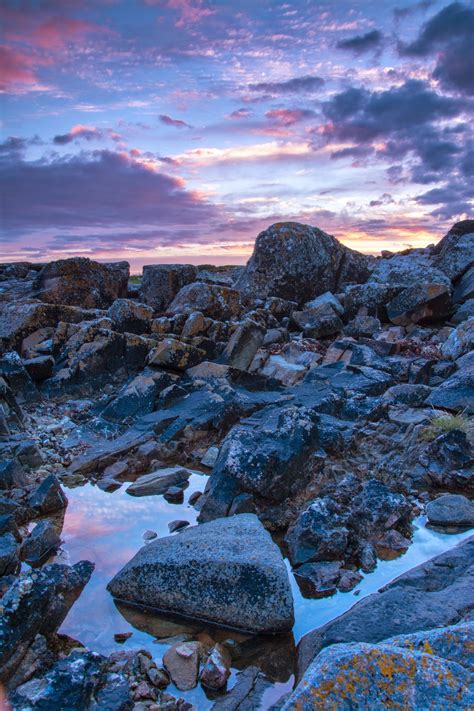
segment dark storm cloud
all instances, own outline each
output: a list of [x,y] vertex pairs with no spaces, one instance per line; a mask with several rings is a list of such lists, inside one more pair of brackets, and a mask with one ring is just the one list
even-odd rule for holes
[[140,224],[178,225],[205,222],[218,215],[218,209],[208,203],[198,195],[185,189],[181,180],[153,171],[124,154],[104,150],[82,153],[74,157],[47,159],[34,162],[26,162],[13,155],[10,160],[0,162],[0,184],[3,197],[3,210],[2,221],[5,229],[31,229],[43,227],[122,226]]
[[474,94],[474,55],[473,51],[474,33],[474,7],[458,2],[454,2],[444,8],[424,24],[418,36],[413,42],[408,44],[400,43],[399,50],[402,55],[417,57],[425,57],[431,55],[436,55],[437,59],[433,75],[446,89],[452,89],[472,95]]
[[310,93],[318,90],[325,84],[324,79],[318,76],[306,75],[308,76],[298,77],[282,82],[265,82],[249,84],[249,89],[253,91],[264,92],[274,94]]
[[430,214],[435,217],[446,219],[450,219],[464,213],[470,213],[472,210],[472,201],[473,195],[471,189],[463,183],[456,183],[454,182],[443,187],[435,188],[417,196],[415,200],[418,204],[430,206],[430,205],[437,206]]
[[339,41],[336,45],[338,49],[348,50],[358,54],[372,50],[379,47],[383,39],[382,33],[378,30],[373,30],[361,35],[357,35],[347,39]]

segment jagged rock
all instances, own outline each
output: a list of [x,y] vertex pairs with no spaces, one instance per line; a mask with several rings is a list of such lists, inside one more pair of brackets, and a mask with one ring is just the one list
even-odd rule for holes
[[302,379],[307,371],[308,367],[302,364],[292,363],[285,359],[284,355],[270,355],[265,361],[263,366],[260,371],[263,375],[276,380],[287,386],[293,385]]
[[344,294],[345,312],[352,316],[356,315],[361,308],[366,309],[368,313],[382,317],[382,315],[386,317],[385,305],[399,294],[403,287],[401,286],[369,281],[364,284],[359,284],[349,285],[344,288]]
[[118,331],[122,333],[127,332],[140,335],[149,332],[151,327],[151,321],[154,313],[153,308],[142,303],[138,303],[129,299],[122,298],[116,299],[108,310],[107,315],[112,321],[114,330]]
[[438,487],[451,489],[474,490],[474,471],[473,467],[474,461],[473,451],[466,433],[458,428],[442,434],[434,439],[427,447],[424,453],[419,457],[419,461],[422,465],[431,484]]
[[451,322],[456,325],[468,320],[474,318],[474,298],[470,298],[457,308],[454,314],[451,318]]
[[432,406],[456,412],[465,412],[469,414],[474,414],[474,368],[472,366],[458,371],[447,379],[440,385],[433,389],[426,402]]
[[24,541],[21,547],[21,559],[33,567],[40,565],[45,561],[46,557],[56,551],[60,544],[61,540],[56,527],[51,521],[43,520],[37,524]]
[[260,706],[265,693],[272,686],[270,681],[257,667],[251,666],[237,673],[235,684],[229,692],[224,696],[217,699],[212,707],[212,711],[253,711]]
[[310,632],[303,637],[298,647],[298,674],[299,678],[322,648],[332,644],[344,642],[362,642],[377,643],[388,637],[457,623],[469,614],[474,604],[474,536],[449,550],[405,573],[376,593],[370,595],[359,602],[347,612],[325,625]]
[[339,291],[342,285],[349,282],[364,282],[367,278],[372,259],[345,247],[333,237],[314,227],[292,222],[274,224],[257,236],[253,254],[244,271],[236,283],[236,287],[254,298],[264,298],[272,296],[300,303],[304,303],[316,296],[328,291],[335,293]]
[[234,498],[243,492],[256,494],[274,502],[281,502],[292,493],[302,489],[308,482],[313,472],[311,465],[305,466],[311,453],[317,446],[319,441],[318,418],[312,411],[294,406],[283,408],[266,408],[248,420],[244,420],[232,428],[222,444],[214,470],[205,490],[206,497],[199,516],[200,520],[204,521],[227,515]]
[[339,333],[343,327],[343,323],[330,304],[323,304],[322,306],[302,311],[293,311],[292,316],[292,320],[300,330],[302,330],[305,337],[318,339]]
[[23,468],[16,459],[2,459],[0,462],[0,489],[9,489],[15,487],[24,487],[28,482],[28,478]]
[[344,328],[345,335],[357,338],[366,337],[370,338],[381,330],[381,323],[379,319],[371,316],[358,316],[350,321]]
[[474,258],[474,220],[465,220],[455,224],[444,238],[435,246],[434,251],[436,255],[434,261],[434,265],[448,276],[452,281],[460,276],[472,265]]
[[43,302],[76,306],[84,308],[108,308],[116,298],[126,297],[129,274],[128,264],[125,262],[113,264],[101,264],[87,258],[79,257],[74,257],[69,259],[59,260],[45,265],[39,273],[35,281],[34,286],[36,297]]
[[257,351],[263,342],[265,334],[265,329],[253,320],[247,318],[239,325],[232,335],[223,353],[223,361],[230,366],[244,370],[248,369]]
[[415,384],[403,383],[403,384],[392,386],[383,394],[383,398],[392,403],[408,405],[409,407],[423,406],[426,400],[432,391],[432,388],[426,385],[420,384]]
[[332,595],[336,593],[341,575],[342,563],[339,561],[319,561],[321,562],[306,563],[299,567],[295,573],[295,578],[304,597],[309,598],[317,598]]
[[38,392],[36,387],[33,382],[20,357],[15,351],[11,351],[0,357],[0,375],[8,384],[12,392],[20,404],[34,400],[38,398]]
[[474,503],[462,495],[450,494],[440,496],[426,505],[426,513],[429,523],[435,526],[442,527],[470,527],[474,526]]
[[142,548],[108,585],[110,592],[119,599],[240,629],[269,633],[288,631],[293,625],[293,603],[287,572],[279,550],[256,517],[250,513],[235,516],[188,528],[178,535],[155,540]]
[[158,265],[145,265],[143,268],[143,276],[140,287],[140,296],[144,303],[150,306],[156,311],[165,311],[171,302],[182,287],[194,281],[197,276],[197,269],[193,265],[187,264],[160,264]]
[[15,537],[12,533],[8,532],[0,536],[0,576],[4,576],[17,573],[19,568],[19,545]]
[[205,316],[218,321],[225,321],[237,317],[241,310],[240,296],[238,291],[232,288],[200,282],[196,282],[186,285],[181,289],[173,300],[169,307],[169,311],[174,314],[190,314],[197,311],[201,312]]
[[385,708],[389,694],[391,705],[400,708],[469,708],[474,702],[474,695],[468,649],[472,646],[474,635],[474,624],[465,624],[430,632],[389,639],[379,644],[337,644],[323,650],[308,668],[303,678],[282,708],[282,711],[321,709]]
[[50,475],[30,494],[29,501],[29,505],[40,515],[45,515],[61,511],[66,508],[68,501],[57,479],[54,475]]
[[105,406],[100,415],[107,420],[120,421],[140,415],[145,415],[155,409],[157,400],[161,392],[177,380],[177,376],[167,373],[154,371],[150,368],[138,375],[123,387],[111,401]]
[[465,273],[457,283],[453,293],[453,301],[459,304],[463,304],[469,300],[474,299],[474,266],[473,266],[465,272]]
[[172,467],[155,471],[141,476],[132,483],[126,490],[128,494],[135,496],[142,496],[163,494],[168,490],[170,486],[179,485],[183,484],[188,481],[191,471],[180,467]]
[[430,253],[423,249],[410,249],[400,253],[396,253],[388,258],[379,259],[369,278],[369,283],[376,283],[384,286],[403,287],[409,287],[420,284],[420,274],[424,283],[436,284],[450,286],[451,280],[441,269],[434,266]]
[[210,652],[200,674],[201,683],[208,688],[217,690],[221,689],[225,686],[230,675],[231,658],[227,649],[222,644],[216,644]]
[[456,360],[470,351],[474,351],[474,318],[470,318],[470,319],[462,323],[454,330],[451,333],[441,347],[441,351],[444,357]]
[[49,635],[57,631],[71,607],[88,581],[94,568],[93,564],[85,560],[71,567],[55,564],[46,566],[40,570],[22,574],[13,584],[2,598],[3,614],[0,618],[0,680],[5,683],[20,663],[37,634]]
[[447,284],[429,283],[417,283],[405,289],[397,296],[387,304],[387,312],[389,320],[394,324],[407,326],[411,323],[428,323],[445,320],[452,312],[453,308],[450,293],[450,288]]
[[55,363],[54,358],[48,354],[43,356],[38,356],[27,360],[23,360],[23,364],[31,378],[35,382],[44,380],[51,377]]
[[190,314],[187,318],[185,323],[183,327],[182,334],[183,337],[193,337],[205,333],[211,324],[210,319],[204,317],[204,315],[199,311]]
[[185,370],[192,367],[205,360],[206,356],[205,351],[179,340],[171,338],[166,338],[161,341],[157,347],[150,352],[148,359],[149,365],[157,367],[167,367],[176,370]]
[[329,291],[328,291],[318,296],[305,304],[304,305],[305,310],[320,309],[318,308],[330,306],[337,315],[342,316],[344,313],[344,307],[339,300]]

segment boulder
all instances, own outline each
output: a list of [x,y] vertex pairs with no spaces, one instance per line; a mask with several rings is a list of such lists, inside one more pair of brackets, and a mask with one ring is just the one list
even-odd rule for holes
[[456,310],[454,314],[451,318],[451,322],[456,325],[468,320],[474,318],[474,298],[471,298],[459,306]]
[[474,526],[474,503],[464,496],[455,494],[445,494],[428,503],[425,508],[428,522],[434,526],[440,527],[467,528]]
[[84,257],[73,257],[73,258],[55,261],[44,266],[37,276],[34,284],[35,294],[40,301],[53,304],[62,304],[92,309],[97,308],[101,309],[109,307],[115,299],[127,296],[127,287],[129,275],[128,264],[124,262],[116,264],[102,264]]
[[456,360],[465,354],[474,350],[474,318],[470,318],[462,323],[453,330],[441,347],[441,351],[444,357],[449,359]]
[[243,370],[248,369],[257,351],[262,344],[265,336],[265,329],[257,323],[251,319],[245,319],[236,329],[232,335],[224,351],[222,358],[223,362],[233,367]]
[[40,515],[45,515],[61,511],[66,508],[68,501],[56,477],[52,473],[29,495],[29,505]]
[[284,632],[290,630],[294,621],[293,602],[287,570],[278,548],[257,518],[250,513],[235,516],[188,528],[178,535],[155,540],[143,547],[127,565],[109,582],[108,589],[117,599],[230,627],[264,633]]
[[465,220],[455,224],[448,233],[434,248],[435,257],[433,262],[435,266],[446,274],[453,281],[462,275],[472,264],[474,260],[474,220]]
[[387,304],[387,312],[389,320],[396,325],[406,326],[412,323],[419,323],[423,324],[445,320],[453,311],[453,307],[450,294],[450,288],[447,284],[427,283],[418,283],[405,289],[397,296]]
[[206,355],[205,351],[201,349],[174,338],[164,338],[150,353],[148,359],[148,365],[156,367],[164,367],[179,371],[183,371],[197,365],[206,359]]
[[140,335],[150,331],[154,311],[150,306],[128,299],[116,299],[108,310],[107,315],[112,321],[114,330],[122,333],[127,332]]
[[333,335],[342,331],[343,323],[330,304],[322,304],[324,305],[301,311],[293,311],[292,316],[293,323],[302,331],[305,337],[318,339]]
[[181,485],[187,482],[191,473],[189,470],[176,466],[155,471],[141,476],[132,483],[126,490],[128,494],[135,496],[162,495],[172,486],[176,486]]
[[440,385],[434,388],[426,401],[430,405],[440,408],[456,412],[465,412],[468,414],[474,414],[474,367],[472,366],[458,371],[448,378]]
[[465,272],[465,273],[457,283],[453,293],[453,300],[455,303],[462,304],[469,300],[474,299],[474,265]]
[[32,380],[36,382],[44,380],[51,377],[55,363],[54,358],[49,355],[45,355],[39,356],[27,360],[23,360],[23,364]]
[[58,549],[61,542],[56,526],[50,520],[43,520],[38,523],[24,541],[21,547],[21,559],[33,567],[40,565],[44,562],[46,558]]
[[426,284],[444,284],[449,287],[452,280],[439,268],[435,267],[429,250],[421,249],[409,249],[403,252],[393,254],[386,258],[379,259],[369,278],[369,284],[374,283],[387,287],[409,287],[419,285],[421,275]]
[[177,376],[167,373],[154,371],[153,369],[148,368],[134,378],[119,390],[115,397],[109,402],[101,412],[101,416],[108,420],[121,422],[126,419],[135,417],[139,415],[146,415],[154,410],[160,393],[166,388],[173,384]]
[[316,297],[310,301],[303,305],[306,310],[317,309],[323,307],[330,306],[337,315],[342,316],[344,313],[344,307],[339,300],[329,291]]
[[226,321],[230,319],[235,318],[240,314],[241,308],[240,297],[239,292],[231,288],[213,284],[209,284],[202,282],[195,282],[183,287],[178,293],[169,306],[169,311],[174,314],[190,314],[197,311],[201,312],[205,316],[218,321]]
[[180,642],[170,647],[165,653],[163,657],[163,665],[168,672],[172,681],[180,691],[188,691],[196,687],[200,663],[200,655],[202,651],[202,646],[200,642],[196,641]]
[[366,283],[345,286],[344,293],[345,312],[352,316],[356,315],[360,308],[366,309],[369,314],[382,317],[385,311],[385,305],[399,294],[404,286],[381,283],[372,281]]
[[166,311],[168,306],[182,287],[194,281],[197,276],[197,269],[193,265],[187,264],[160,264],[156,265],[145,265],[143,268],[143,276],[140,287],[140,297],[144,303],[151,307],[156,311],[161,312]]
[[377,643],[390,636],[407,634],[420,630],[427,630],[456,623],[468,616],[474,605],[474,536],[450,550],[406,572],[376,593],[367,596],[342,615],[305,635],[298,645],[298,674],[300,678],[310,663],[322,648],[336,643],[357,642]]
[[17,573],[20,565],[19,558],[19,545],[13,533],[7,532],[0,536],[0,577]]
[[430,632],[413,634],[387,640],[379,644],[354,643],[333,645],[320,653],[309,667],[300,683],[283,706],[282,711],[321,709],[380,709],[388,707],[410,709],[445,708],[470,708],[474,703],[474,688],[472,684],[472,664],[469,653],[474,641],[474,625],[467,623]]
[[264,299],[271,296],[303,304],[312,298],[328,291],[335,293],[339,291],[344,284],[365,282],[373,259],[345,247],[335,238],[315,227],[292,222],[274,224],[257,236],[253,254],[244,271],[236,283],[236,287],[252,298]]

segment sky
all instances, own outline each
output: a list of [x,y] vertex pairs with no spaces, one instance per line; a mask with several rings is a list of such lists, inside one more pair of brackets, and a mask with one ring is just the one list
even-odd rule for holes
[[105,261],[127,259],[136,273],[146,263],[175,262],[237,264],[246,262],[258,233],[274,222],[292,220],[317,226],[355,249],[373,254],[437,242],[453,222],[472,215],[474,68],[474,3],[436,0],[321,1],[221,0],[3,0],[1,14],[0,78],[1,104],[0,172],[1,218],[0,261],[45,261],[79,255]]

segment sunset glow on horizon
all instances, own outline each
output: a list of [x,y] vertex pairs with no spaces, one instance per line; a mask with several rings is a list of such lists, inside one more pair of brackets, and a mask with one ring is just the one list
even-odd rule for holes
[[472,216],[474,65],[473,61],[474,3],[437,0],[371,2],[367,0],[262,2],[219,0],[54,0],[20,3],[6,0],[2,8],[3,43],[1,47],[2,135],[0,150],[2,206],[1,261],[47,261],[79,255],[103,261],[128,260],[134,273],[147,263],[170,262],[244,264],[259,232],[275,222],[296,221],[318,226],[352,248],[371,254],[436,243],[454,222]]

